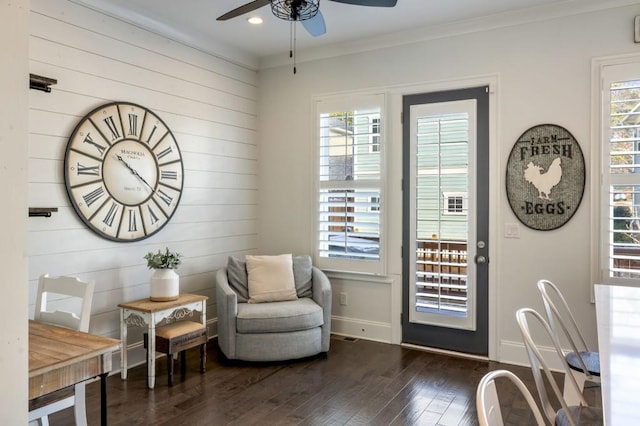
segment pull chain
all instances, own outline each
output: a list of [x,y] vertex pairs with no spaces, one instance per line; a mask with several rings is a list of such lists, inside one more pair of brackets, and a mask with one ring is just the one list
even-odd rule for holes
[[290,50],[289,54],[290,58],[293,58],[293,51],[294,47],[293,38],[293,28],[294,22],[292,21],[290,21]]
[[297,71],[296,68],[296,25],[295,27],[296,21],[293,20],[289,22],[291,22],[290,31],[290,50],[289,55],[293,60],[293,72],[295,75]]

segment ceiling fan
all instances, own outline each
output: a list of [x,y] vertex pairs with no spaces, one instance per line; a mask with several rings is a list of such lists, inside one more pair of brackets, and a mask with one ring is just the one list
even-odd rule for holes
[[[224,14],[216,19],[222,21],[227,20],[245,14],[269,4],[271,5],[272,13],[277,17],[284,20],[288,20],[293,22],[297,21],[301,22],[306,30],[313,36],[319,36],[326,33],[326,27],[324,19],[319,9],[319,4],[320,0],[254,0]],[[336,2],[353,5],[379,7],[394,7],[398,0],[328,0]]]

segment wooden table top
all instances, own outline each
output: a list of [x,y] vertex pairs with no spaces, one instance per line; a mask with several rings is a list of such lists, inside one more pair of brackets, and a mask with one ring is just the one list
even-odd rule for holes
[[120,349],[120,340],[105,337],[77,331],[53,325],[29,320],[29,376],[32,377],[62,366],[66,366],[108,351],[115,351]]
[[140,299],[135,301],[120,303],[117,307],[134,310],[141,312],[151,313],[179,307],[190,303],[203,301],[208,299],[208,297],[203,295],[185,293],[181,293],[177,299],[173,301],[164,301],[160,302],[156,301],[152,301],[148,298]]
[[[82,332],[41,322],[29,320],[29,400],[53,391],[90,378],[98,374],[104,373],[106,368],[110,369],[110,359],[111,353],[120,349],[120,340]],[[108,365],[95,360],[108,358]],[[88,363],[95,367],[91,369],[86,367]]]

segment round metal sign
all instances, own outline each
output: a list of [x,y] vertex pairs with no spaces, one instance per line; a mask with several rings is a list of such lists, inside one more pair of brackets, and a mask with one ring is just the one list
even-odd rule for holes
[[563,127],[552,124],[543,124],[532,127],[524,132],[513,146],[507,163],[506,176],[506,190],[511,209],[521,222],[528,227],[537,230],[552,230],[560,227],[570,220],[577,210],[582,199],[585,185],[585,162],[581,148],[571,133]]

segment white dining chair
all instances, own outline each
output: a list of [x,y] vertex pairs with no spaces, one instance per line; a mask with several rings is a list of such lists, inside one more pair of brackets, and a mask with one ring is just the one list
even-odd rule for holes
[[[74,277],[50,277],[46,273],[39,278],[34,316],[35,321],[53,324],[80,331],[88,332],[91,313],[91,306],[95,284],[94,281],[82,281]],[[85,383],[75,384],[73,394],[69,395],[64,390],[60,392],[61,398],[45,405],[30,408],[28,419],[30,425],[48,425],[48,415],[73,406],[76,425],[87,426],[85,402]]]
[[[603,414],[600,408],[590,406],[579,389],[576,380],[564,359],[564,355],[558,341],[544,317],[534,310],[529,308],[521,308],[516,313],[516,318],[521,332],[539,396],[543,412],[551,424],[565,426],[594,425],[603,424]],[[557,384],[547,363],[532,337],[528,318],[536,320],[539,326],[536,330],[540,329],[551,341],[565,373],[565,382],[569,382],[573,386],[579,401],[578,405],[569,404],[565,399]],[[554,408],[548,394],[546,385],[550,386],[560,406],[559,410]]]
[[507,378],[515,385],[525,399],[533,414],[537,425],[542,426],[546,425],[544,418],[538,406],[533,397],[522,381],[511,371],[501,369],[492,371],[486,374],[481,380],[478,385],[476,393],[476,404],[478,420],[480,426],[502,426],[504,423],[500,407],[499,399],[496,387],[496,379],[501,378]]
[[[565,337],[570,346],[570,350],[563,351],[565,360],[569,366],[581,392],[584,390],[585,382],[588,381],[596,384],[600,384],[600,367],[599,352],[590,350],[570,309],[568,304],[562,293],[554,283],[545,279],[540,279],[537,285],[542,297],[549,326],[560,343]],[[577,403],[577,396],[573,394],[573,387],[565,380],[563,395],[569,403]]]

